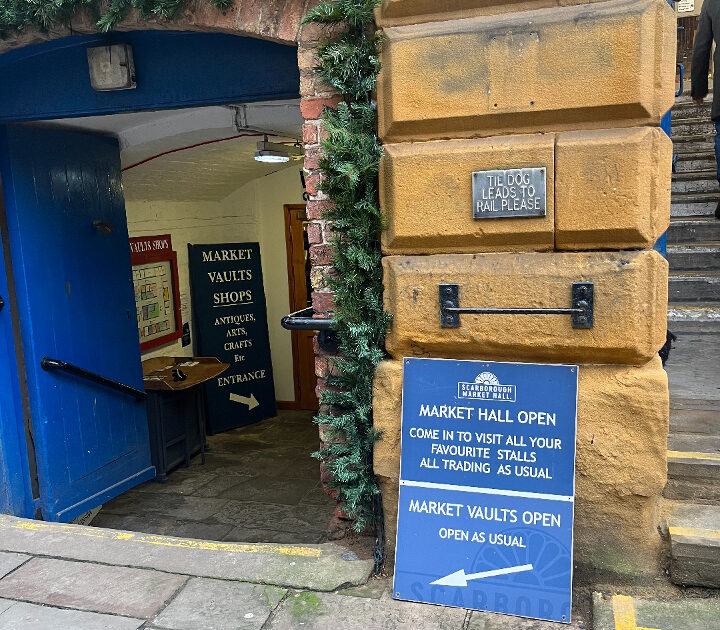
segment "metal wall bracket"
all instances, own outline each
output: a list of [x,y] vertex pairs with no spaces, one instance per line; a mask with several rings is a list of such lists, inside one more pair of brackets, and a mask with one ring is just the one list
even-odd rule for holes
[[439,302],[441,326],[445,328],[456,328],[460,326],[460,314],[507,314],[530,315],[570,315],[572,319],[572,328],[587,329],[594,327],[594,282],[574,282],[572,286],[572,306],[568,308],[490,308],[460,307],[459,290],[459,284],[439,284]]

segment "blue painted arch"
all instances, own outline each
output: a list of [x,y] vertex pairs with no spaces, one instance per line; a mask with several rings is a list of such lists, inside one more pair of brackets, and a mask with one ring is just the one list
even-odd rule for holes
[[[258,39],[227,34],[178,31],[131,31],[69,37],[20,48],[0,55],[0,122],[14,122],[172,108],[293,98],[299,97],[299,76],[296,47]],[[137,89],[103,92],[94,91],[90,84],[86,51],[87,47],[126,42],[132,46],[137,80]]]

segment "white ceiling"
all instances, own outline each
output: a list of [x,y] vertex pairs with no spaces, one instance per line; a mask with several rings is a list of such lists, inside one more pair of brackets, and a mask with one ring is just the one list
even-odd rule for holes
[[257,142],[262,139],[262,132],[270,133],[272,142],[292,143],[301,137],[302,119],[297,100],[264,102],[233,106],[218,106],[120,114],[92,117],[44,121],[38,124],[93,132],[118,137],[120,145],[125,198],[133,200],[219,201],[253,179],[290,167],[298,167],[299,163],[265,164],[253,160]]

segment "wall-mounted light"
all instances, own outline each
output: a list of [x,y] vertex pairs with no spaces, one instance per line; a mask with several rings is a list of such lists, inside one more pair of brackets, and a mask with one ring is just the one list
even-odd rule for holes
[[303,149],[298,142],[293,146],[289,146],[282,144],[269,142],[266,134],[264,140],[257,143],[257,150],[254,155],[254,159],[259,162],[268,163],[287,163],[291,158],[300,159],[303,155]]
[[89,47],[87,53],[91,86],[95,91],[107,91],[133,89],[137,87],[132,49],[129,44],[116,44],[112,45]]

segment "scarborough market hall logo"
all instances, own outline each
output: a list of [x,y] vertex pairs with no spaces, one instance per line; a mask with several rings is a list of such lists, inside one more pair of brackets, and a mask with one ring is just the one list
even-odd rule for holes
[[516,385],[505,385],[501,384],[496,375],[490,372],[482,372],[476,378],[474,382],[458,382],[458,398],[511,402],[516,402]]

